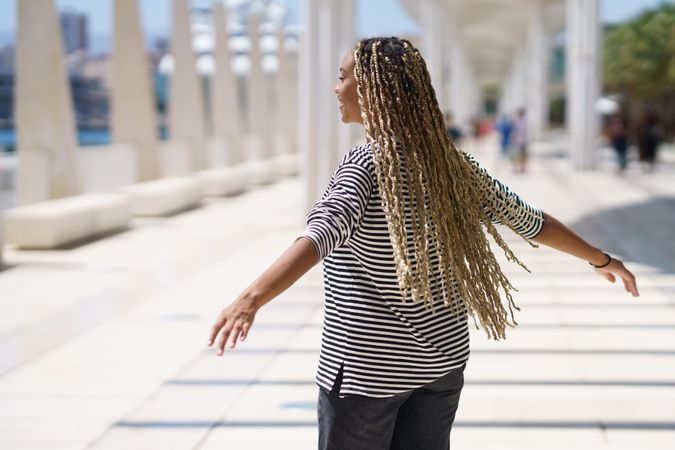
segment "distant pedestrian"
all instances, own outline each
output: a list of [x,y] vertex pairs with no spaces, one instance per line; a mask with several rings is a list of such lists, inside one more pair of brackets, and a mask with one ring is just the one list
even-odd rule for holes
[[496,128],[500,135],[500,146],[501,152],[500,154],[502,159],[508,159],[509,153],[511,142],[511,137],[513,129],[513,125],[508,115],[506,114],[502,114],[499,119],[496,125]]
[[639,124],[637,131],[637,142],[639,153],[639,157],[640,161],[646,164],[647,171],[652,172],[655,170],[657,151],[661,135],[657,119],[653,114],[645,114]]
[[610,143],[616,154],[620,173],[624,172],[627,166],[628,134],[625,120],[621,116],[617,115],[610,119],[607,129],[607,133]]
[[446,112],[444,116],[446,132],[449,138],[453,141],[455,145],[460,146],[463,134],[460,128],[455,124],[453,116],[451,112]]
[[513,123],[512,138],[514,165],[515,171],[518,173],[525,173],[528,156],[528,143],[529,137],[527,120],[526,116],[526,112],[524,108],[520,108],[517,113]]

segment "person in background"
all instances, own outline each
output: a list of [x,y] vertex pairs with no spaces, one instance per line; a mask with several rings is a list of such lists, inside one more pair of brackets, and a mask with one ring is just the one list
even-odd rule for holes
[[512,136],[512,140],[514,156],[514,169],[516,173],[525,173],[528,155],[528,139],[529,141],[526,113],[525,108],[520,108],[517,112],[513,123]]
[[637,143],[639,151],[639,158],[641,162],[646,163],[646,170],[649,172],[654,172],[656,163],[657,151],[661,135],[657,119],[653,114],[646,113],[643,117],[638,126],[637,133]]
[[619,167],[619,173],[623,173],[627,166],[628,133],[625,121],[619,114],[610,119],[607,129],[607,133],[610,143],[616,154]]
[[493,124],[492,120],[488,117],[486,116],[482,116],[479,121],[479,133],[478,133],[481,138],[488,136],[493,130]]
[[458,126],[454,122],[453,114],[449,111],[445,113],[444,118],[445,122],[446,132],[449,138],[457,145],[461,145],[462,136],[462,132]]
[[511,141],[511,136],[513,129],[513,125],[510,119],[507,114],[502,114],[499,119],[496,125],[496,128],[500,135],[500,147],[501,151],[500,155],[501,159],[506,159],[508,158]]

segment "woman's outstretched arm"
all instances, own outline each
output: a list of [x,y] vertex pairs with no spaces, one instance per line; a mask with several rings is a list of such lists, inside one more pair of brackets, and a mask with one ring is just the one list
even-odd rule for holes
[[236,300],[222,311],[213,325],[207,342],[208,346],[212,346],[221,330],[222,332],[218,347],[218,354],[222,355],[229,337],[230,341],[230,347],[234,347],[238,339],[244,340],[254,320],[256,312],[265,304],[287,289],[320,260],[313,243],[308,238],[298,238],[274,263],[240,294]]
[[221,356],[229,338],[230,347],[234,347],[239,338],[244,339],[247,335],[257,310],[289,287],[313,266],[347,241],[360,222],[369,200],[372,187],[371,176],[369,168],[348,160],[350,152],[336,170],[322,199],[317,202],[307,215],[305,231],[286,251],[229,306],[222,311],[212,328],[207,343],[208,347],[214,343],[218,334],[222,331],[217,353]]
[[[608,259],[606,255],[600,250],[592,246],[551,215],[544,213],[544,225],[541,230],[532,240],[545,245],[570,254],[596,265],[602,265],[606,263]],[[634,275],[627,269],[624,266],[621,260],[612,257],[611,262],[606,266],[602,268],[595,268],[595,270],[611,282],[614,283],[618,275],[622,280],[626,291],[630,293],[635,297],[639,296]]]

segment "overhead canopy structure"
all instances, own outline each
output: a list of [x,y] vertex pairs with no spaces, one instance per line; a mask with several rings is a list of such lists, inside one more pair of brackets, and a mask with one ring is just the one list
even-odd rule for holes
[[542,30],[546,35],[551,36],[563,30],[565,26],[565,2],[561,0],[472,0],[468,1],[454,0],[401,0],[409,13],[419,22],[426,33],[433,32],[428,23],[430,18],[441,17],[442,27],[438,34],[449,33],[458,44],[464,47],[479,84],[483,86],[498,84],[506,77],[511,67],[514,56],[527,44],[534,26],[533,19],[540,22]]
[[540,139],[545,131],[548,115],[548,66],[552,37],[566,30],[567,125],[570,138],[570,152],[574,166],[579,169],[592,169],[598,128],[595,106],[599,93],[600,72],[599,67],[599,1],[594,0],[401,0],[403,5],[422,27],[421,45],[442,107],[452,111],[459,123],[466,122],[482,111],[482,94],[486,87],[497,87],[500,93],[499,110],[503,113],[510,113],[520,108],[526,108],[531,134],[534,139]]

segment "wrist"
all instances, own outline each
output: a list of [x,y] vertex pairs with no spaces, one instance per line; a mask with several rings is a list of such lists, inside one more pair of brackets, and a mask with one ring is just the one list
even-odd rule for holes
[[602,251],[598,250],[598,255],[589,261],[588,260],[589,264],[595,268],[601,268],[606,267],[610,263],[612,259],[610,255]]
[[261,295],[257,293],[253,292],[245,292],[240,295],[238,300],[240,303],[250,307],[256,310],[260,309],[260,308],[264,303]]

